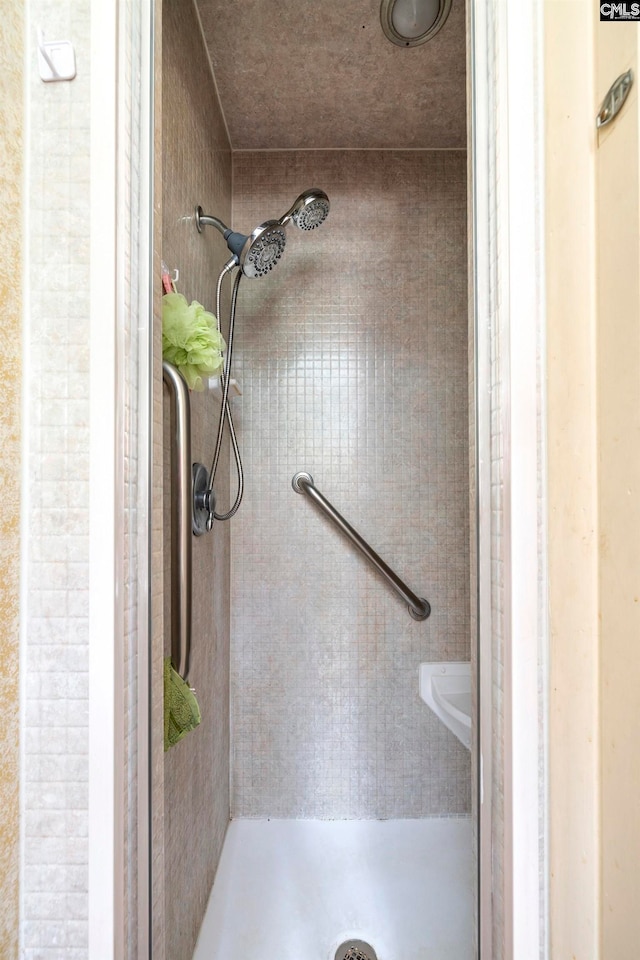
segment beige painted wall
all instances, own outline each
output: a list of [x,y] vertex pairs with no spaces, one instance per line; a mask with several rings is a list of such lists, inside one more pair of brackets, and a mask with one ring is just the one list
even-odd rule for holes
[[[601,960],[636,960],[640,935],[640,700],[640,422],[640,152],[637,80],[618,118],[600,133],[597,157],[597,340],[599,568],[601,737],[602,919]],[[631,67],[638,78],[638,24],[596,24],[596,101],[600,103],[615,78]]]
[[598,946],[598,688],[595,334],[595,135],[593,99],[593,13],[588,3],[557,0],[545,3],[547,335],[550,657],[550,921],[552,958],[596,959]]
[[2,307],[3,340],[0,355],[0,489],[2,493],[2,520],[0,528],[0,711],[5,719],[0,758],[0,946],[2,960],[14,960],[18,955],[19,837],[19,744],[18,727],[19,677],[19,646],[20,464],[21,424],[20,411],[21,380],[22,266],[23,68],[24,4],[21,0],[9,0],[3,7],[0,22],[0,42],[3,94],[0,104],[0,208],[4,212],[0,236],[0,303]]
[[599,24],[597,7],[573,0],[549,0],[545,5],[547,318],[551,670],[550,697],[550,751],[551,957],[560,960],[629,960],[636,956],[640,929],[640,753],[636,742],[640,716],[640,662],[636,650],[640,627],[640,303],[638,90],[634,90],[618,119],[597,137],[595,123],[597,108],[612,81],[629,67],[637,68],[637,24]]

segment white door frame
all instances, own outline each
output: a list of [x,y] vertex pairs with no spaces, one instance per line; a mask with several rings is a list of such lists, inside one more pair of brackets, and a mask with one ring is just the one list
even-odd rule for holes
[[[480,828],[480,946],[482,960],[504,955],[507,960],[536,960],[547,955],[546,758],[546,596],[544,410],[544,333],[542,5],[534,0],[470,0],[472,63],[472,162],[474,177],[474,245],[477,375],[479,635],[481,787]],[[492,796],[494,782],[503,783],[503,831],[499,832],[491,820],[499,798]],[[493,662],[493,635],[500,628],[503,638],[502,682]],[[491,455],[502,461],[501,496],[493,497]],[[491,770],[494,737],[503,736],[503,771]],[[503,580],[502,610],[492,601],[492,577]],[[491,436],[502,436],[502,451],[492,453]],[[502,902],[502,917],[492,916],[492,902]],[[493,874],[496,858],[502,862],[502,876]]]
[[[125,13],[124,4],[91,0],[91,61],[90,254],[90,503],[88,931],[90,960],[120,960],[130,954],[124,931],[135,924],[136,958],[150,957],[149,732],[150,527],[151,361],[151,224],[153,81],[151,57],[153,46],[153,0],[131,0]],[[125,578],[128,565],[138,576],[137,609],[127,609],[128,627],[125,631]],[[125,656],[137,664],[137,680],[129,686],[129,730],[125,731]],[[129,497],[125,487],[125,457],[136,461],[137,491]],[[127,823],[137,821],[136,840],[125,841]],[[126,631],[138,641],[135,657],[125,644]],[[128,89],[127,68],[139,84],[133,97]],[[136,47],[127,31],[140,29],[140,43]],[[133,364],[137,365],[136,384],[127,381]],[[128,332],[133,343],[128,357],[125,342]],[[125,785],[127,776],[129,809],[125,811]],[[131,190],[132,174],[137,178],[137,189]],[[130,264],[137,276],[127,278]],[[126,888],[125,875],[136,891]],[[125,513],[132,520],[125,531]]]

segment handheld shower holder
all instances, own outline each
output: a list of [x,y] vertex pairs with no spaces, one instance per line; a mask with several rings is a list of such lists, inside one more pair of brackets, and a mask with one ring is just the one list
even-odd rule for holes
[[212,529],[215,506],[215,499],[213,491],[208,489],[209,483],[209,474],[203,463],[193,463],[192,471],[193,497],[192,531],[195,536],[201,536]]

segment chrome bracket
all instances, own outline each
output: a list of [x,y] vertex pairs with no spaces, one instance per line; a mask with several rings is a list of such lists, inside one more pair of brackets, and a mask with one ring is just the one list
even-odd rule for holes
[[633,73],[631,69],[616,79],[605,96],[596,119],[596,126],[598,129],[610,123],[619,113],[631,89],[633,82]]
[[201,463],[194,463],[192,468],[193,474],[193,502],[192,531],[195,536],[201,536],[211,529],[215,504],[213,491],[208,492],[208,484],[209,478],[207,468]]

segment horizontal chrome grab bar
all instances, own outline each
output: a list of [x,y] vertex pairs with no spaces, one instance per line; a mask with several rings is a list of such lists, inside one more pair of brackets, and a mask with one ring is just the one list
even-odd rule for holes
[[172,547],[171,570],[171,657],[174,668],[185,681],[188,677],[190,660],[192,593],[192,509],[193,498],[192,485],[190,402],[187,384],[178,370],[166,360],[163,364],[163,378],[168,389],[174,426],[171,455],[171,525]]
[[431,612],[431,607],[427,600],[420,598],[409,589],[406,585],[332,505],[317,489],[314,485],[313,479],[308,473],[300,472],[293,477],[292,482],[293,489],[298,493],[305,494],[319,506],[322,510],[364,555],[375,568],[380,572],[399,595],[407,603],[410,615],[416,620],[424,620],[428,618]]

